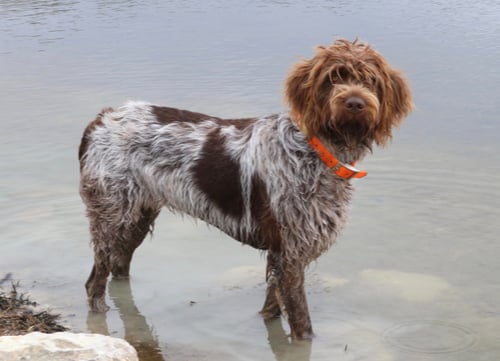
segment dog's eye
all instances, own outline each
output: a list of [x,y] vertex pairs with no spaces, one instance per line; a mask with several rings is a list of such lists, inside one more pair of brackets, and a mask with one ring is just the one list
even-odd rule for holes
[[330,73],[330,80],[332,84],[333,84],[340,81],[340,82],[344,82],[348,80],[350,76],[348,71],[345,67],[341,66],[332,70]]
[[339,79],[344,81],[348,79],[349,77],[349,73],[347,69],[343,67],[337,69],[337,75]]

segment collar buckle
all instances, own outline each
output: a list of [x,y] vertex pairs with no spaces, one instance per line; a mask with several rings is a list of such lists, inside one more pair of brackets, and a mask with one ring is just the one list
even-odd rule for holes
[[335,174],[342,178],[346,179],[357,178],[361,178],[367,175],[367,172],[365,171],[360,170],[356,168],[352,165],[346,164],[339,161],[336,166],[335,165],[332,169]]

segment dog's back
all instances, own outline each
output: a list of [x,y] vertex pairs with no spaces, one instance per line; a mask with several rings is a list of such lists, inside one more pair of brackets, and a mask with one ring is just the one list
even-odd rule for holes
[[259,133],[270,133],[266,128],[276,126],[278,115],[260,119],[255,118],[228,120],[197,113],[143,103],[132,102],[116,110],[106,109],[85,129],[79,152],[81,175],[80,191],[91,220],[105,212],[107,222],[115,229],[140,222],[144,209],[151,209],[156,215],[163,206],[203,220],[217,227],[237,240],[260,249],[267,249],[267,240],[260,235],[257,219],[268,205],[267,186],[260,176],[258,164],[262,165],[262,138]]

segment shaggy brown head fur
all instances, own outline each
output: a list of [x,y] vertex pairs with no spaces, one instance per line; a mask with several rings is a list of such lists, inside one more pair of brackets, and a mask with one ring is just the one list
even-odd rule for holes
[[378,145],[384,145],[392,138],[392,128],[399,125],[410,112],[413,106],[411,94],[408,84],[401,72],[395,69],[377,52],[368,45],[357,40],[352,42],[341,38],[328,47],[318,45],[314,58],[304,59],[294,65],[286,81],[285,90],[285,98],[290,107],[291,117],[309,137],[324,134],[336,134],[347,143],[354,141],[370,145],[373,141]]

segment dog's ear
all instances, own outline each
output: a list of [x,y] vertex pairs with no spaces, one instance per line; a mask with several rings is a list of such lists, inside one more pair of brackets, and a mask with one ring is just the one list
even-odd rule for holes
[[408,82],[400,71],[392,69],[390,72],[390,80],[392,88],[392,99],[393,120],[393,126],[399,126],[406,116],[411,112],[413,108],[413,104],[411,92]]
[[301,61],[293,65],[292,69],[290,71],[285,83],[285,102],[290,106],[290,115],[293,121],[304,131],[304,117],[311,100],[310,98],[311,94],[308,85],[309,75],[311,68],[311,62],[303,58]]
[[379,145],[384,146],[392,137],[392,128],[400,125],[413,108],[413,104],[411,92],[408,82],[400,71],[393,69],[388,69],[385,81],[381,85],[382,102],[381,103],[381,118],[375,132],[375,142]]
[[328,104],[324,99],[330,90],[330,87],[325,90],[322,85],[327,75],[322,72],[323,65],[326,57],[318,55],[325,51],[322,47],[318,47],[317,51],[317,56],[311,59],[303,59],[293,66],[285,82],[285,101],[290,107],[290,115],[292,119],[305,134],[310,137],[318,133],[324,121],[328,116],[329,109]]

